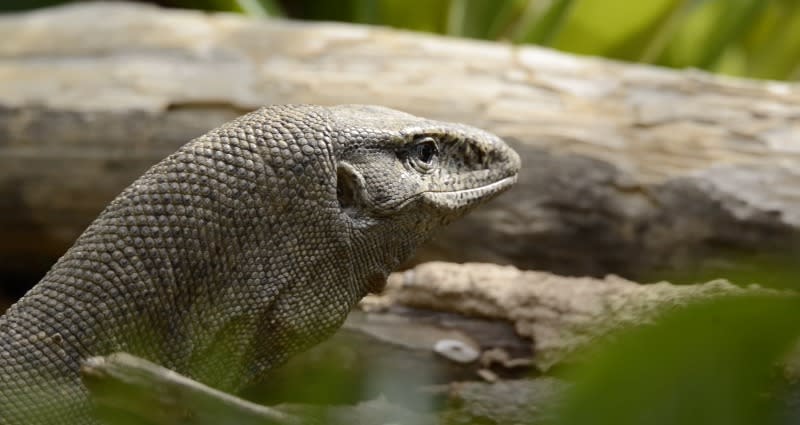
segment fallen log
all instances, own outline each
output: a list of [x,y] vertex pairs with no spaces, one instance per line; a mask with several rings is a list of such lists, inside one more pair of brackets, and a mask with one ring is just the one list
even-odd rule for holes
[[189,423],[194,425],[228,423],[259,425],[300,425],[300,421],[276,410],[254,404],[214,389],[145,360],[125,353],[117,353],[104,357],[91,357],[82,364],[81,373],[83,381],[93,396],[93,400],[99,408],[98,412],[109,424],[124,423],[136,423],[162,425]]

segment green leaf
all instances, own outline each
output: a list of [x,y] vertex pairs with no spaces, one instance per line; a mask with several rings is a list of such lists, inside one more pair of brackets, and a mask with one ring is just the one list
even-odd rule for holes
[[650,282],[659,281],[667,281],[677,284],[691,284],[699,282],[705,282],[722,277],[739,286],[745,286],[755,283],[767,288],[784,289],[800,291],[800,268],[797,263],[800,253],[797,248],[784,248],[778,249],[763,249],[757,252],[748,251],[744,249],[720,248],[714,256],[692,266],[686,266],[676,270],[672,269],[668,270],[654,271],[643,276],[641,280]]
[[486,39],[495,36],[501,27],[507,24],[512,17],[513,12],[517,7],[518,1],[472,0],[450,0],[447,16],[447,34],[465,37]]
[[523,12],[530,0],[505,0],[497,3],[501,6],[496,12],[490,21],[492,21],[487,30],[487,38],[493,40],[512,39],[511,31],[513,30],[517,20]]
[[724,55],[726,49],[733,46],[742,39],[743,35],[747,33],[751,27],[756,24],[768,1],[762,0],[725,0],[723,12],[718,15],[715,29],[712,33],[698,62],[698,67],[711,70]]
[[[682,0],[674,3],[668,12],[664,14],[662,18],[650,28],[646,29],[647,34],[642,36],[642,41],[647,40],[640,44],[643,48],[637,49],[642,52],[635,56],[637,60],[644,63],[654,63],[663,53],[670,40],[674,37],[681,23],[692,9],[692,5],[696,2],[693,0]],[[634,57],[633,51],[630,57]]]
[[273,16],[284,16],[281,6],[274,0],[236,0],[239,8],[247,15],[260,17]]
[[681,68],[685,67],[694,66],[698,63],[708,39],[713,31],[717,16],[722,12],[718,10],[724,5],[714,1],[703,1],[693,7],[689,14],[680,25],[678,30],[667,46],[663,55],[658,62],[663,65]]
[[[727,49],[734,48],[757,23],[769,2],[765,0],[710,0],[702,3],[692,12],[681,27],[668,47],[666,55],[662,62],[670,66],[682,67],[692,66],[713,71],[725,54]],[[741,53],[734,53],[727,60]]]
[[780,385],[776,376],[776,364],[795,342],[800,331],[800,300],[797,296],[761,295],[725,296],[666,312],[653,324],[623,330],[587,355],[587,360],[567,373],[574,385],[568,392],[555,415],[557,425],[634,425],[706,425],[710,424],[743,425],[776,423]]
[[[640,1],[618,0],[581,0],[575,2],[569,15],[554,38],[552,45],[560,49],[583,54],[601,55],[617,50],[624,50],[624,55],[618,52],[614,57],[631,58],[638,57],[645,48],[650,37],[642,35],[650,32],[676,8],[682,5],[683,0],[656,0]],[[635,48],[620,49],[624,45],[635,46]]]
[[771,1],[762,18],[754,28],[746,44],[751,58],[747,74],[757,78],[784,79],[791,78],[793,73],[800,65],[800,2],[793,0]]
[[550,45],[554,37],[563,29],[564,23],[570,15],[574,4],[574,0],[542,0],[538,1],[530,1],[523,14],[515,33],[515,41],[519,42],[546,45]]
[[449,3],[449,0],[382,0],[375,3],[379,3],[378,18],[378,23],[395,27],[427,32],[444,33]]
[[373,0],[354,0],[353,5],[353,9],[352,22],[368,24],[374,24],[379,23],[379,18],[380,2]]

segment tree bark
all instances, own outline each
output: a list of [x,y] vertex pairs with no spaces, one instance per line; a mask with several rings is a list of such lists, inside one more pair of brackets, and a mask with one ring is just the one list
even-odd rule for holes
[[159,9],[144,5],[92,3],[0,16],[0,141],[0,273],[24,275],[30,284],[62,253],[111,198],[148,167],[191,138],[243,112],[271,103],[378,103],[428,117],[463,122],[488,129],[509,140],[524,159],[520,182],[511,192],[444,231],[420,251],[417,260],[490,261],[575,275],[615,273],[638,278],[657,270],[682,270],[698,262],[711,262],[770,249],[795,255],[800,232],[800,90],[797,85],[746,81],[568,55],[541,48],[455,39],[366,26],[249,19],[233,15]]

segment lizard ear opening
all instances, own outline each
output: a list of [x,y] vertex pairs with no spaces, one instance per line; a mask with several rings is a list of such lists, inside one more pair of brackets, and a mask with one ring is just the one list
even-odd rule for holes
[[362,183],[360,177],[350,164],[342,163],[337,169],[337,197],[341,211],[349,216],[354,217],[358,216],[359,183]]

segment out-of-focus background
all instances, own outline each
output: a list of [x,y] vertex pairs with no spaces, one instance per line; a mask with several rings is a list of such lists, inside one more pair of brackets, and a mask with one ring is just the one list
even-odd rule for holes
[[[383,298],[354,314],[336,338],[290,363],[246,395],[259,402],[353,403],[385,395],[389,403],[417,413],[441,413],[447,424],[797,424],[800,363],[795,346],[800,330],[800,306],[794,293],[800,284],[800,85],[800,0],[380,0],[312,1],[226,0],[133,2],[147,7],[92,8],[58,0],[0,0],[0,45],[0,311],[33,285],[108,201],[150,165],[206,130],[265,103],[380,103],[421,115],[482,126],[504,137],[524,158],[518,186],[435,237],[407,267],[416,271],[393,277],[402,291],[424,293]],[[431,347],[442,340],[477,357],[462,364]],[[284,24],[284,19],[378,25],[417,31],[410,33],[345,25]],[[605,319],[623,329],[605,339]],[[442,264],[430,260],[487,263],[478,265]],[[231,12],[205,15],[179,9]],[[69,3],[70,7],[36,10]]]
[[[652,0],[646,1],[600,0],[340,0],[162,0],[150,2],[161,6],[233,12],[254,16],[277,16],[308,20],[327,20],[380,25],[471,38],[535,44],[574,53],[680,68],[691,67],[732,75],[766,79],[789,80],[800,78],[800,4],[795,0]],[[0,11],[20,10],[66,3],[62,0],[6,0],[0,4]]]

